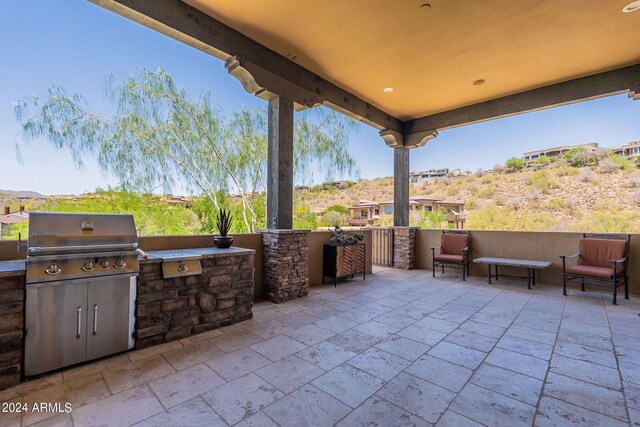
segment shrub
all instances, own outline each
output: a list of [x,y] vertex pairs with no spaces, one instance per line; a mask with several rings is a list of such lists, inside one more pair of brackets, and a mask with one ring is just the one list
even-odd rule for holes
[[544,166],[548,165],[552,162],[551,161],[547,156],[543,155],[534,160],[533,162],[535,165],[539,165]]
[[615,162],[610,159],[606,159],[601,162],[600,161],[599,169],[601,172],[607,174],[615,172],[621,169],[621,165]]
[[551,229],[557,224],[548,213],[532,213],[526,210],[514,211],[510,209],[493,206],[486,206],[486,207],[469,212],[467,216],[467,225],[469,229],[481,230],[534,231],[542,231]]
[[552,178],[547,170],[540,170],[533,173],[529,178],[529,185],[540,190],[544,193],[549,193],[553,189],[558,187],[558,185]]
[[475,209],[477,205],[477,200],[474,198],[468,198],[465,202],[465,209],[470,210]]
[[620,155],[615,154],[610,156],[604,161],[610,161],[614,163],[615,164],[619,165],[619,168],[623,170],[628,170],[632,169],[633,165],[631,161],[628,159]]
[[584,167],[580,169],[580,175],[579,179],[583,182],[591,182],[595,180],[596,176],[596,175],[591,169],[587,167]]
[[495,190],[493,187],[489,186],[485,186],[479,191],[478,196],[482,198],[491,198],[495,192]]
[[637,173],[633,173],[628,176],[627,181],[628,185],[633,188],[640,187],[640,175],[636,174]]
[[569,165],[576,167],[581,167],[586,165],[592,162],[593,158],[587,151],[585,147],[579,147],[568,150],[564,155],[564,158]]
[[521,170],[524,166],[524,161],[522,158],[516,157],[512,157],[505,162],[505,166],[513,171]]
[[498,163],[493,166],[493,171],[499,173],[501,173],[503,170],[503,165]]
[[636,166],[636,167],[640,168],[640,157],[636,157],[634,161],[634,162]]
[[442,176],[444,177],[440,178],[439,183],[440,183],[445,186],[447,186],[451,184],[452,182],[451,178],[450,178],[446,176]]
[[478,177],[482,177],[484,174],[484,170],[481,168],[477,169],[474,173],[474,176]]
[[557,211],[562,210],[566,207],[563,200],[559,198],[554,198],[549,201],[549,208]]
[[631,196],[631,201],[636,204],[639,205],[640,205],[640,191],[636,190]]
[[533,201],[537,201],[541,199],[542,195],[542,191],[538,189],[533,189],[533,190],[529,192],[527,196],[529,200]]
[[559,167],[556,172],[556,176],[561,177],[574,175],[578,173],[578,169],[567,165],[566,165]]
[[483,176],[480,181],[482,185],[483,184],[489,184],[493,181],[493,177],[489,175],[485,175],[487,176]]
[[318,226],[333,227],[341,227],[346,223],[347,215],[343,213],[336,211],[331,211],[327,210],[320,218],[318,222]]
[[509,207],[514,210],[518,210],[518,209],[522,208],[523,204],[521,199],[517,197],[513,197],[508,200],[506,204]]
[[346,215],[348,214],[348,210],[345,206],[338,204],[334,205],[333,205],[326,208],[325,212],[337,212]]

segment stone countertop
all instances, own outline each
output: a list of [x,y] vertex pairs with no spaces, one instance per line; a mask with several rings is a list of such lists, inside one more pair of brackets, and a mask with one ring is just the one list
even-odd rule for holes
[[0,277],[20,276],[25,274],[26,270],[25,264],[25,260],[11,260],[7,261],[0,261]]
[[178,260],[184,257],[184,259],[193,258],[211,258],[238,255],[254,254],[256,250],[237,247],[233,247],[226,249],[219,249],[215,247],[208,247],[204,248],[174,249],[171,250],[153,251],[148,251],[149,259],[140,259],[140,263],[161,262],[166,259],[173,259]]

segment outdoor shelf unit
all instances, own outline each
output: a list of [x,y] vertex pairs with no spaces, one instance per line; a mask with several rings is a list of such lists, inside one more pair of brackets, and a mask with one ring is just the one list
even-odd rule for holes
[[325,277],[331,277],[334,281],[334,287],[339,279],[352,278],[356,275],[361,274],[364,281],[366,277],[365,269],[366,247],[364,243],[359,243],[351,245],[343,245],[325,244],[323,248],[323,285],[325,282]]

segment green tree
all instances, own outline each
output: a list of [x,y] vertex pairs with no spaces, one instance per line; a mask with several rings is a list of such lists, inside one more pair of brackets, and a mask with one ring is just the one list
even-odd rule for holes
[[[257,196],[266,190],[266,173],[267,151],[265,111],[242,110],[225,119],[212,103],[207,89],[196,99],[191,99],[182,87],[177,86],[168,72],[159,69],[155,71],[141,70],[120,80],[110,74],[106,86],[107,95],[116,108],[113,114],[103,114],[89,110],[82,95],[69,93],[60,86],[51,85],[45,94],[22,98],[15,104],[15,113],[27,140],[45,137],[56,147],[70,152],[77,167],[82,167],[86,156],[94,156],[103,172],[115,176],[128,189],[149,191],[161,186],[168,192],[180,180],[188,189],[201,192],[208,200],[211,210],[199,212],[206,220],[222,206],[220,194],[237,193],[241,207],[239,218],[244,231],[254,231],[262,220],[258,216],[265,199]],[[318,108],[296,115],[294,134],[294,174],[311,178],[311,164],[328,178],[335,174],[351,174],[357,172],[355,161],[346,148],[347,136],[357,122],[333,111]]]
[[640,157],[636,157],[634,161],[636,166],[636,167],[640,168]]
[[506,168],[507,167],[513,171],[520,170],[524,167],[524,162],[522,158],[516,157],[511,157],[513,158],[509,158],[505,163]]
[[348,210],[345,206],[338,204],[327,207],[325,210],[325,212],[337,212],[346,215],[348,214]]
[[551,161],[548,156],[543,155],[541,156],[540,156],[533,161],[534,164],[544,166],[548,165],[552,162]]

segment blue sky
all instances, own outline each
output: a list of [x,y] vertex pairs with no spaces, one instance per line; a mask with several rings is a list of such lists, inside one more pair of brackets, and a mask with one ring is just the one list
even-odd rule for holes
[[[1,0],[0,5],[0,154],[1,164],[0,189],[31,190],[47,194],[78,193],[118,183],[111,177],[103,176],[93,161],[87,161],[84,170],[76,170],[67,151],[54,150],[46,140],[24,144],[14,115],[12,103],[24,96],[41,92],[52,83],[60,84],[72,92],[82,93],[89,101],[92,109],[108,112],[109,106],[104,97],[104,79],[109,72],[129,73],[140,67],[151,69],[163,67],[194,96],[209,87],[213,99],[227,114],[243,107],[266,108],[265,102],[245,92],[239,82],[228,75],[221,61],[83,0]],[[624,95],[612,97],[444,131],[425,147],[412,151],[411,170],[419,170],[440,167],[468,169],[488,168],[513,156],[519,156],[525,151],[559,145],[597,142],[604,146],[621,145],[640,138],[640,102],[633,102]],[[358,159],[361,178],[367,178],[393,175],[393,151],[387,148],[375,129],[360,124],[349,140],[350,151]],[[15,144],[20,146],[24,162],[20,165],[16,156]]]

